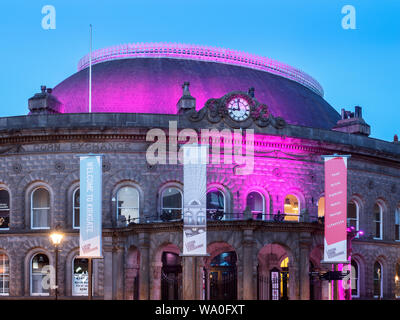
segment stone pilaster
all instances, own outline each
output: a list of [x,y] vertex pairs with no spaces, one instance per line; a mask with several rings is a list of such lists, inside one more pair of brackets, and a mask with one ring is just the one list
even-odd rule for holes
[[245,229],[243,232],[243,260],[242,258],[243,266],[243,300],[252,300],[256,299],[254,287],[255,283],[254,282],[254,270],[253,247],[254,247],[253,230],[251,229]]
[[308,233],[300,233],[299,254],[299,274],[300,300],[310,300],[310,289],[309,266],[309,260],[310,248],[311,238]]
[[140,233],[139,236],[140,263],[139,284],[139,300],[150,300],[150,264],[149,249],[150,245],[149,240],[149,235],[146,233]]

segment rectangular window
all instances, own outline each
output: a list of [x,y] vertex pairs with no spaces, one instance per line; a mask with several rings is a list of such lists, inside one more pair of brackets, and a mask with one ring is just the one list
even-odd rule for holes
[[33,216],[32,227],[35,228],[49,228],[49,208],[44,208],[42,209],[33,209]]
[[373,220],[374,226],[374,239],[382,239],[382,212],[380,207],[379,205],[377,209],[374,213],[374,222]]
[[7,190],[2,189],[1,191],[0,189],[0,230],[9,228],[9,219],[10,211],[9,204],[10,200],[9,198],[9,194]]
[[396,241],[400,241],[400,208],[397,208],[395,212],[395,239]]
[[0,254],[0,295],[8,295],[9,293],[9,261],[7,256],[2,254]]

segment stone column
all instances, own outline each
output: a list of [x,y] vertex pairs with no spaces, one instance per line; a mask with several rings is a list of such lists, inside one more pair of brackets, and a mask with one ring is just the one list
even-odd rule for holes
[[153,262],[151,266],[151,274],[150,295],[150,299],[153,300],[161,300],[161,279],[162,263],[160,262]]
[[309,233],[300,233],[299,254],[299,275],[300,297],[301,300],[310,300],[310,289],[309,266],[309,259],[311,239]]
[[183,268],[182,269],[182,273],[183,279],[182,277],[183,285],[183,300],[195,300],[196,298],[196,293],[197,281],[196,276],[197,262],[196,257],[188,256],[183,256],[182,259]]
[[254,241],[253,236],[253,229],[244,229],[243,232],[243,255],[242,259],[243,267],[243,300],[253,300],[257,298],[254,295],[254,276],[253,271],[254,267],[253,254]]
[[112,242],[111,238],[104,238],[103,248],[104,256],[104,300],[112,300],[113,298],[113,261]]
[[115,245],[113,249],[113,263],[114,285],[114,291],[113,298],[117,300],[123,300],[124,298],[124,248],[122,243],[118,243],[120,244]]
[[196,285],[196,294],[195,299],[198,300],[203,300],[203,291],[204,271],[204,258],[202,257],[196,257],[197,263],[197,273],[196,280],[197,278]]
[[149,234],[145,233],[140,233],[139,236],[140,263],[139,278],[139,300],[150,300],[150,261],[149,246],[150,248]]

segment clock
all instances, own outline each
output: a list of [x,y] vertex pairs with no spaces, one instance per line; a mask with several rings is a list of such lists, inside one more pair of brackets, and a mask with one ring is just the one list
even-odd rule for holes
[[235,97],[233,98],[232,98],[228,101],[227,106],[228,113],[231,118],[236,121],[243,121],[249,118],[250,114],[250,106],[247,100],[241,97]]

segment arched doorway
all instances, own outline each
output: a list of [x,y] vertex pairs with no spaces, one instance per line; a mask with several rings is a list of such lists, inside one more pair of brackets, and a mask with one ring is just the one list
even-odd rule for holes
[[236,265],[237,257],[235,251],[227,251],[229,252],[224,252],[218,255],[213,258],[210,264],[209,275],[209,300],[237,300],[237,272]]
[[257,291],[257,298],[260,300],[287,300],[294,295],[291,289],[293,280],[290,276],[290,265],[294,262],[290,260],[292,256],[288,248],[276,243],[266,245],[258,252],[258,265],[257,270],[258,276]]
[[161,300],[177,300],[181,299],[182,275],[181,258],[178,254],[171,252],[163,252],[162,255],[161,283]]

